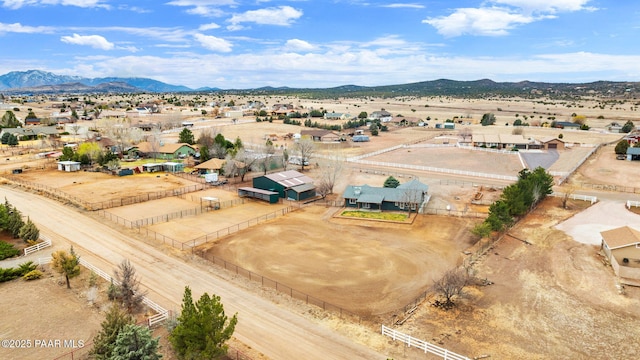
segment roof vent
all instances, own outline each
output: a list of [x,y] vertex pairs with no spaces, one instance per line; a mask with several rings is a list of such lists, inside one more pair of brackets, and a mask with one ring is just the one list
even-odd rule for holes
[[357,196],[361,194],[361,187],[357,186],[358,187],[354,187],[354,194]]

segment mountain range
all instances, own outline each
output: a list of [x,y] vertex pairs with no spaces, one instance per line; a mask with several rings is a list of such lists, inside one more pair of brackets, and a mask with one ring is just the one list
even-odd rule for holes
[[186,92],[195,90],[184,86],[167,84],[156,80],[145,78],[122,78],[116,77],[94,78],[85,78],[77,76],[59,75],[49,72],[37,70],[30,70],[26,71],[14,71],[0,76],[0,91],[13,93],[18,92],[48,93],[65,92]]
[[640,82],[623,82],[601,81],[586,83],[554,83],[525,81],[517,82],[497,82],[487,79],[471,81],[459,81],[443,79],[396,85],[370,86],[347,85],[330,88],[311,88],[267,87],[238,90],[230,89],[224,90],[213,87],[193,89],[180,85],[173,85],[147,78],[121,78],[117,77],[85,78],[77,76],[61,75],[38,70],[10,72],[0,76],[0,92],[21,94],[34,93],[139,93],[143,92],[160,93],[185,92],[204,92],[219,91],[227,93],[241,93],[291,95],[322,98],[333,97],[354,97],[373,96],[384,97],[407,96],[450,96],[469,97],[502,96],[537,97],[563,98],[568,99],[584,97],[595,97],[636,99],[640,94]]

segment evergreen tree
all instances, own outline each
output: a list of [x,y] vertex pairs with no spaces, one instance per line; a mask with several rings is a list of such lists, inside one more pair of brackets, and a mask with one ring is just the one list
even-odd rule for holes
[[127,324],[118,332],[117,337],[112,349],[110,360],[157,360],[163,357],[158,353],[159,345],[159,337],[154,339],[149,328],[138,326],[134,324]]
[[17,146],[19,143],[18,137],[14,134],[10,134],[7,144],[10,146]]
[[9,140],[9,138],[11,135],[10,133],[6,132],[4,132],[0,138],[0,142],[5,145],[8,144]]
[[20,230],[24,224],[24,222],[22,218],[22,214],[19,210],[7,203],[4,205],[7,206],[8,214],[6,229],[14,238],[19,238]]
[[225,314],[223,306],[220,302],[220,298],[215,295],[210,297],[206,292],[194,305],[190,287],[185,287],[181,314],[178,318],[178,324],[170,334],[170,340],[179,359],[217,359],[226,354],[228,348],[225,343],[233,334],[237,321],[237,313],[229,320]]
[[101,324],[101,330],[94,338],[94,344],[91,353],[97,360],[103,360],[111,359],[114,346],[120,332],[124,327],[133,323],[133,318],[126,313],[117,304],[112,304],[107,314],[105,319]]
[[629,147],[629,143],[625,140],[620,140],[616,145],[614,150],[616,154],[626,154],[627,150]]
[[33,222],[29,219],[28,219],[26,223],[20,228],[19,233],[19,237],[24,241],[28,243],[29,242],[34,242],[38,240],[39,238],[39,230]]
[[179,138],[178,142],[181,143],[186,143],[190,145],[196,144],[195,143],[195,141],[194,136],[191,130],[185,127],[179,134]]
[[397,188],[400,184],[400,183],[397,179],[392,176],[389,176],[385,181],[383,185],[383,187],[388,188]]
[[495,115],[492,113],[485,113],[482,117],[480,122],[482,126],[493,125],[496,121]]
[[0,127],[5,128],[16,128],[21,125],[21,124],[14,114],[11,110],[7,110],[0,121]]

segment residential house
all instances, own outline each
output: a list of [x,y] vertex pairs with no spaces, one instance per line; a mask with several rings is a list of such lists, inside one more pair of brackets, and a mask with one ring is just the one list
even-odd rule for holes
[[627,226],[621,227],[601,232],[602,241],[601,247],[612,266],[615,274],[620,278],[620,282],[631,285],[640,286],[640,231]]
[[491,148],[511,150],[512,149],[519,149],[523,150],[532,149],[539,149],[543,147],[539,142],[531,138],[527,138],[521,135],[499,134],[472,134],[472,142],[473,146]]
[[415,126],[422,121],[419,118],[415,117],[394,117],[389,121],[392,123],[396,125],[397,126]]
[[324,114],[324,119],[329,120],[346,120],[351,118],[353,116],[349,115],[351,114],[345,113],[328,112]]
[[422,206],[427,203],[429,198],[428,191],[428,186],[416,179],[414,179],[406,183],[400,185],[396,188],[374,187],[367,185],[356,186],[352,185],[347,186],[342,196],[345,202],[345,207],[367,210],[382,211],[407,211],[416,212],[420,210]]
[[316,196],[315,186],[311,178],[295,170],[290,170],[281,172],[269,174],[253,178],[253,188],[265,190],[278,193],[280,197],[299,201],[309,199]]
[[580,129],[581,125],[577,123],[562,121],[558,121],[554,123],[554,127],[556,128],[565,129],[565,128],[570,129]]
[[19,139],[26,138],[32,140],[36,139],[39,137],[55,137],[58,135],[58,131],[55,127],[47,126],[32,126],[34,127],[22,128],[4,128],[0,129],[0,137],[5,133],[15,134]]
[[144,156],[152,157],[154,156],[161,159],[173,159],[184,158],[190,156],[194,156],[197,151],[193,146],[185,143],[180,143],[162,144],[155,146],[149,142],[142,142],[127,150],[129,154],[138,153]]
[[391,121],[392,117],[392,114],[385,110],[380,110],[382,111],[375,111],[369,114],[368,118],[372,120],[379,120],[382,122],[387,122]]
[[302,138],[303,137],[310,137],[313,141],[326,142],[336,142],[340,141],[340,135],[332,131],[328,130],[316,129],[311,130],[301,130],[300,134]]
[[199,164],[194,167],[198,172],[200,174],[210,174],[215,173],[220,174],[223,168],[226,161],[225,159],[212,158],[212,159],[206,161]]

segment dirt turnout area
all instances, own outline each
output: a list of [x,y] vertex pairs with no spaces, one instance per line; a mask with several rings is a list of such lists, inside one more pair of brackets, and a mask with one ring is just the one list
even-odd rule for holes
[[[589,205],[582,202],[571,202],[569,211],[561,209],[559,198],[549,198],[510,232],[516,237],[505,236],[474,268],[478,277],[492,281],[492,285],[468,289],[466,297],[455,310],[446,312],[425,304],[400,330],[419,338],[441,344],[447,349],[472,357],[484,355],[501,359],[574,359],[633,358],[637,356],[637,339],[640,333],[636,325],[640,317],[639,289],[627,288],[627,295],[619,294],[612,269],[604,263],[597,246],[581,244],[553,226]],[[524,239],[532,244],[528,245],[517,239]],[[423,355],[418,351],[413,359]]]
[[420,216],[411,224],[396,224],[362,220],[338,219],[331,217],[337,209],[313,206],[301,209],[269,223],[242,231],[220,241],[208,249],[207,253],[223,258],[242,267],[317,298],[361,315],[381,314],[393,311],[409,303],[443,273],[460,262],[462,251],[471,245],[472,239],[468,231],[475,221],[452,217]]

